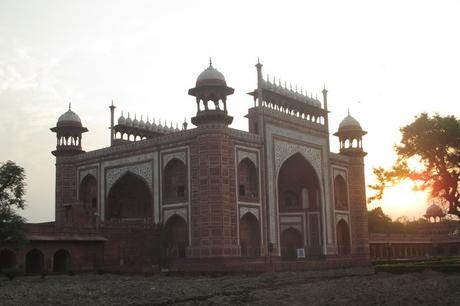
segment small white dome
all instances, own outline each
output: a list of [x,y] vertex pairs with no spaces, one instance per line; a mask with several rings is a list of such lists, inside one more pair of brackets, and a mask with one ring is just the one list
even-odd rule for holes
[[126,124],[126,120],[124,116],[123,115],[122,113],[118,120],[118,124],[121,125],[122,125]]
[[349,114],[345,117],[339,125],[339,126],[338,130],[341,131],[358,130],[362,130],[362,128],[359,122],[353,117]]
[[59,117],[57,122],[57,126],[61,127],[64,126],[77,126],[81,127],[82,125],[80,117],[77,114],[71,110],[70,105],[69,106],[69,110],[63,114]]
[[224,75],[212,66],[212,65],[211,61],[209,67],[204,70],[198,77],[196,81],[196,86],[203,85],[226,85],[226,81]]

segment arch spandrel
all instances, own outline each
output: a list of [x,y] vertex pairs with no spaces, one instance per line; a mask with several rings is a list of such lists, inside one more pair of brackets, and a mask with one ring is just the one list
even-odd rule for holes
[[187,208],[176,208],[178,209],[173,209],[165,210],[163,213],[163,224],[166,224],[170,218],[176,215],[180,216],[188,225]]
[[92,169],[88,169],[80,170],[79,175],[79,184],[81,184],[84,179],[89,175],[92,175],[96,180],[97,182],[98,174],[98,169],[96,168],[90,168]]
[[259,219],[259,209],[256,207],[241,207],[239,208],[240,212],[240,216],[239,214],[240,220],[248,213],[252,214],[258,221]]
[[169,153],[163,155],[163,170],[171,160],[176,159],[183,162],[185,166],[187,163],[186,151],[180,151],[179,152]]
[[285,161],[295,154],[300,153],[312,166],[315,171],[321,186],[322,171],[321,160],[321,150],[315,148],[307,147],[296,144],[289,143],[282,141],[275,141],[274,149],[275,155],[275,172],[277,176],[281,167]]
[[152,166],[150,162],[146,162],[146,163],[130,165],[116,168],[110,169],[106,172],[106,191],[110,191],[112,186],[124,175],[129,172],[130,172],[144,179],[146,182],[151,192],[153,192],[152,177]]
[[238,160],[238,164],[240,164],[242,160],[246,158],[250,160],[253,163],[256,168],[258,168],[257,155],[255,152],[249,152],[241,150],[238,150],[237,155],[238,155],[237,160]]

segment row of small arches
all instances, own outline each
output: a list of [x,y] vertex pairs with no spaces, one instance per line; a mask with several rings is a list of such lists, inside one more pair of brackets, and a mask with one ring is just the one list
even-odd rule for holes
[[[25,271],[23,272],[30,274],[36,274],[46,272],[47,268],[45,265],[45,257],[42,251],[38,249],[32,249],[26,253],[24,263]],[[52,257],[52,272],[59,273],[71,272],[71,256],[69,251],[65,249],[60,249],[55,252]],[[4,249],[0,251],[0,269],[1,271],[14,268],[18,266],[16,253],[9,249]]]
[[277,104],[269,102],[263,101],[263,106],[270,109],[286,114],[290,115],[297,118],[307,121],[318,124],[323,125],[325,124],[325,119],[323,116],[319,116],[311,115],[307,113],[303,113],[303,112],[291,109],[287,107],[280,106]]
[[347,139],[342,139],[340,142],[340,149],[352,149],[350,148],[362,149],[362,139],[360,138],[354,138],[350,139],[346,138]]

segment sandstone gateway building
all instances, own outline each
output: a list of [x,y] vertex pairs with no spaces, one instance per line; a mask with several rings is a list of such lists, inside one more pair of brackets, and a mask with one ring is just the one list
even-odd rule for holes
[[362,137],[366,133],[350,114],[342,121],[336,134],[340,143],[340,154],[330,153],[328,122],[327,89],[323,90],[323,102],[263,77],[261,63],[257,64],[257,88],[250,93],[255,105],[248,110],[249,132],[228,128],[233,119],[226,110],[234,89],[228,86],[223,75],[210,64],[198,77],[195,86],[189,90],[198,110],[191,121],[196,127],[191,128],[185,123],[179,128],[121,116],[115,125],[114,118],[115,106],[111,105],[112,123],[110,147],[88,152],[82,150],[82,134],[87,131],[77,114],[70,109],[59,118],[56,127],[50,129],[57,134],[56,159],[56,193],[55,222],[29,225],[28,246],[20,251],[2,247],[2,267],[15,263],[29,273],[37,273],[43,270],[58,272],[103,269],[107,271],[156,271],[161,268],[177,271],[251,271],[304,269],[364,265],[369,263],[369,254],[365,190]]

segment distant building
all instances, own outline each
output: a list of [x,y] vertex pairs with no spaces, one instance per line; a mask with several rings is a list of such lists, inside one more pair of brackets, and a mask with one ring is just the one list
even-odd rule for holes
[[439,256],[460,255],[460,221],[444,220],[445,214],[438,205],[433,204],[428,207],[424,216],[427,220],[427,224],[421,224],[416,233],[406,234],[400,234],[370,233],[369,243],[371,260],[388,259],[421,258],[433,256]]
[[195,128],[189,128],[185,121],[180,128],[166,122],[144,121],[144,117],[120,116],[116,124],[114,119],[115,105],[111,106],[111,146],[90,152],[82,151],[82,134],[87,132],[78,115],[70,109],[60,117],[52,131],[56,133],[56,195],[55,222],[30,226],[28,246],[20,251],[2,250],[2,265],[9,258],[28,272],[82,270],[101,268],[110,271],[155,271],[162,267],[178,271],[247,271],[273,269],[284,270],[369,265],[367,221],[362,138],[365,134],[358,121],[348,114],[335,134],[340,141],[340,153],[330,153],[327,99],[327,89],[322,90],[323,104],[313,95],[262,77],[262,64],[257,64],[257,88],[248,94],[253,97],[254,105],[248,110],[249,132],[228,128],[233,119],[227,111],[228,98],[235,90],[226,84],[225,76],[210,64],[197,78],[196,85],[187,92],[193,97],[198,111],[191,120]]

